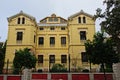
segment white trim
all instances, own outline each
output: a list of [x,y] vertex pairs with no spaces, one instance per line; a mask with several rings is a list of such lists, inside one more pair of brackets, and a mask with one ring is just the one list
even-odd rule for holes
[[62,26],[67,27],[67,24],[44,24],[38,23],[38,26]]

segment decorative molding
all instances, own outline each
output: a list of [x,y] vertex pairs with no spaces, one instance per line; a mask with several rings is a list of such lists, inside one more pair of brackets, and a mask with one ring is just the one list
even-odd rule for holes
[[62,26],[67,27],[67,23],[65,24],[57,24],[53,23],[49,24],[44,24],[38,23],[38,26],[44,26],[48,27],[53,26],[57,27],[58,26]]

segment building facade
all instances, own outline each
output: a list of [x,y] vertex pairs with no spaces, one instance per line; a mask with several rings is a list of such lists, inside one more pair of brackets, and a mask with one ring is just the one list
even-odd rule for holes
[[[89,39],[90,40],[92,40],[95,33],[95,21],[93,20],[93,16],[87,13],[85,13],[82,9],[81,11],[77,13],[67,18],[69,19],[65,19],[59,16],[56,16],[56,14],[52,14],[51,16],[46,17],[38,22],[37,24],[35,17],[31,16],[32,15],[27,14],[22,11],[17,14],[12,16],[8,18],[8,28],[9,26],[8,33],[7,44],[5,62],[9,59],[9,68],[12,68],[12,63],[15,55],[15,51],[20,49],[29,48],[33,54],[37,57],[36,69],[41,69],[44,71],[49,71],[53,64],[58,63],[58,64],[62,64],[68,69],[73,70],[79,68],[85,69],[89,69],[89,63],[86,57],[85,50],[84,42]],[[93,64],[93,68],[96,68],[94,66]],[[5,67],[6,69],[6,64],[5,65],[4,69]]]

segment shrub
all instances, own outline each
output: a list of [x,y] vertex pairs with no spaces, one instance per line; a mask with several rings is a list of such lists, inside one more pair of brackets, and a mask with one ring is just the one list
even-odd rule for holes
[[41,73],[42,71],[42,69],[38,69],[38,72]]
[[50,70],[50,72],[67,72],[67,68],[65,68],[65,66],[61,64],[54,64]]
[[81,72],[89,72],[89,70],[87,69],[85,69]]

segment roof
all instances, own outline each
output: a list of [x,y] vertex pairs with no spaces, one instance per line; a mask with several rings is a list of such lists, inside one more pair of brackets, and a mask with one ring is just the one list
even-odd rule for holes
[[12,16],[8,18],[8,22],[9,21],[14,18],[20,15],[23,15],[29,18],[34,21],[35,21],[35,17],[32,16],[23,12],[24,11],[21,11],[15,15]]
[[52,14],[51,15],[51,16],[46,17],[40,20],[40,22],[41,22],[46,19],[51,17],[56,18],[54,17],[59,18],[60,18],[66,21],[67,23],[67,20],[59,16],[55,16],[57,15],[54,13]]
[[71,19],[81,14],[83,14],[92,18],[93,18],[93,15],[91,15],[87,13],[82,10],[81,11],[77,13],[72,15],[69,17],[67,18],[70,19]]

